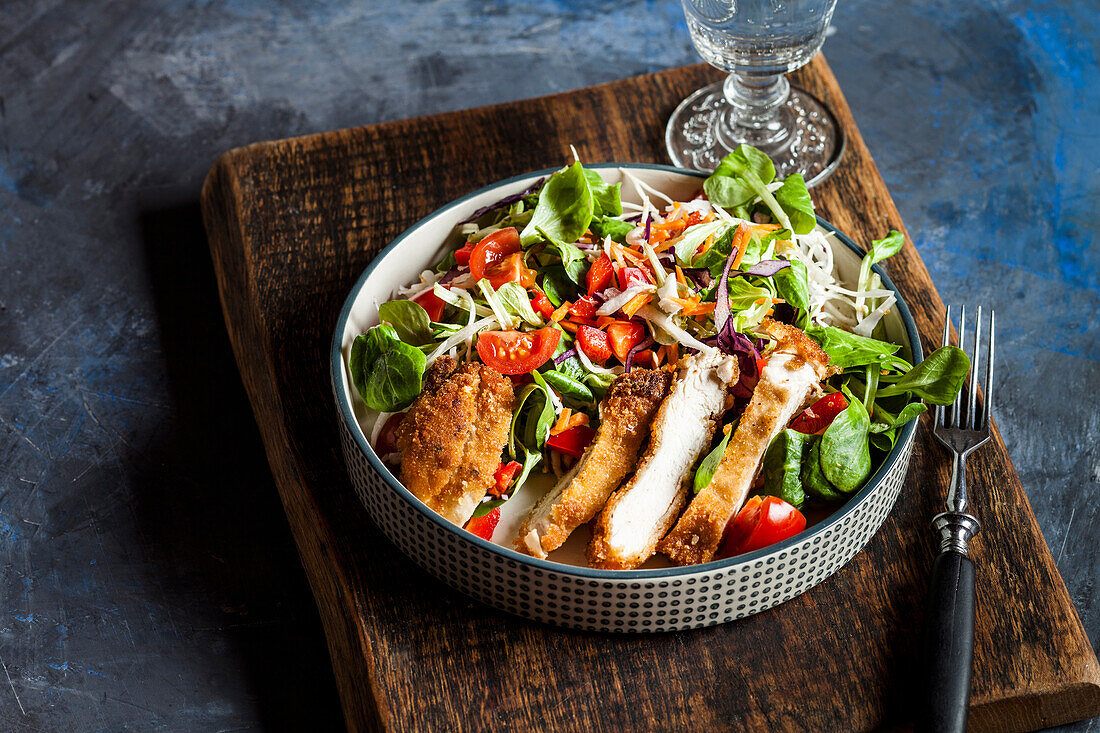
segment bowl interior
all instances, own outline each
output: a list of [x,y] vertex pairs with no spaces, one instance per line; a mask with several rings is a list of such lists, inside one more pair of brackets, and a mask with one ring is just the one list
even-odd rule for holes
[[[402,487],[398,479],[377,458],[370,446],[382,420],[378,414],[366,407],[351,384],[346,360],[354,338],[378,323],[378,306],[395,297],[397,288],[417,281],[421,272],[432,267],[455,244],[455,226],[479,208],[497,201],[504,196],[523,191],[549,170],[514,178],[480,190],[453,202],[422,219],[394,241],[374,259],[348,297],[334,336],[333,379],[338,403],[349,408],[355,419],[350,429],[388,483],[431,515],[435,515]],[[635,178],[676,200],[688,200],[700,189],[702,176],[663,166],[603,164],[594,166],[609,183],[622,182],[622,200],[639,203],[642,199],[630,178],[623,174],[624,168]],[[553,474],[535,474],[520,491],[502,507],[501,520],[492,540],[508,549],[520,523],[538,497],[553,483]],[[919,346],[913,355],[915,328],[899,293],[899,303],[882,319],[889,340],[903,345],[902,355],[920,361]],[[838,279],[849,286],[858,278],[861,255],[827,224],[820,225],[832,247]],[[588,542],[588,528],[579,528],[564,546],[550,555],[551,562],[587,568],[583,552]],[[808,517],[810,527],[858,502],[867,489],[850,498],[846,506]],[[642,569],[659,569],[670,565],[663,557],[654,557]],[[894,287],[876,264],[875,268],[887,287]]]

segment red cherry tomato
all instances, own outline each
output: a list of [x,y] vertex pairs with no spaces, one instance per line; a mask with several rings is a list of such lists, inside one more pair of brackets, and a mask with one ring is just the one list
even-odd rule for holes
[[576,457],[581,457],[595,435],[595,430],[586,425],[578,425],[551,436],[546,440],[546,445],[556,451]]
[[586,276],[587,288],[588,295],[591,295],[606,288],[611,284],[614,273],[614,268],[611,261],[605,253],[600,258],[593,262]]
[[645,328],[639,323],[628,321],[617,321],[607,326],[607,333],[612,351],[619,361],[625,363],[630,350],[643,341],[645,337]]
[[569,313],[574,316],[586,319],[594,319],[596,316],[596,311],[599,306],[599,302],[589,296],[581,296],[578,300],[569,306]]
[[440,321],[444,310],[447,304],[434,293],[430,288],[411,300],[422,306],[427,313],[431,321]]
[[746,503],[740,512],[727,523],[724,545],[724,553],[728,555],[742,554],[771,545],[793,536],[805,529],[806,519],[794,506],[774,496],[753,496]]
[[532,290],[532,306],[535,311],[548,320],[555,310],[554,306],[547,296],[541,290]]
[[396,439],[396,430],[404,418],[406,413],[398,413],[389,417],[382,429],[380,433],[375,446],[375,450],[381,457],[398,451],[398,447]]
[[476,243],[472,242],[468,242],[462,247],[454,252],[457,265],[468,266]]
[[511,484],[522,465],[514,460],[507,463],[501,463],[498,467],[495,473],[495,485],[489,489],[488,493],[498,497],[508,493]]
[[505,375],[514,375],[527,373],[543,365],[553,354],[561,335],[561,330],[549,327],[530,332],[508,331],[491,331],[480,335],[475,345],[483,363]]
[[493,508],[489,513],[483,516],[470,519],[465,528],[468,531],[477,536],[490,541],[500,519],[500,506]]
[[592,361],[603,365],[612,355],[611,345],[607,333],[588,325],[581,325],[576,334],[577,344]]
[[487,278],[493,287],[497,288],[508,282],[517,282],[527,288],[534,284],[536,273],[525,265],[522,254],[519,234],[513,226],[490,234],[475,245],[469,259],[470,270],[475,281]]
[[807,434],[815,434],[824,431],[832,422],[837,415],[848,407],[848,402],[842,393],[838,392],[822,397],[792,420],[789,425],[792,430]]
[[642,284],[650,284],[651,282],[649,278],[643,269],[635,267],[622,267],[618,274],[620,286],[620,290],[625,290],[632,286]]

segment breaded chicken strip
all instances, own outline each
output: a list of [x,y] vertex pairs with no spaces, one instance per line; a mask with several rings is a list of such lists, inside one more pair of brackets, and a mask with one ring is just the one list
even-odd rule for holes
[[777,342],[736,430],[731,438],[710,484],[695,497],[673,530],[659,543],[658,550],[680,565],[695,564],[710,561],[717,550],[728,521],[742,506],[760,466],[762,458],[771,441],[809,401],[818,395],[821,381],[837,371],[829,365],[827,356],[816,343],[795,327],[767,319],[757,329]]
[[593,518],[622,480],[636,465],[641,448],[650,431],[651,422],[667,392],[673,375],[667,372],[638,368],[617,378],[611,385],[601,407],[601,421],[593,441],[575,467],[537,502],[521,527],[515,543],[516,549],[541,558],[561,546],[577,527]]
[[461,527],[468,521],[477,505],[493,484],[503,449],[507,441],[515,399],[512,382],[498,372],[484,365],[471,363],[459,367],[451,357],[440,357],[424,377],[422,392],[398,427],[395,438],[402,455],[401,480],[407,488],[430,508]]
[[716,350],[710,353],[693,355],[681,361],[676,379],[655,418],[649,446],[633,477],[613,494],[596,521],[586,556],[593,567],[613,569],[632,569],[645,562],[653,553],[658,541],[673,524],[687,500],[692,467],[709,445],[724,406],[728,386],[737,381],[739,372],[736,357],[724,355]]

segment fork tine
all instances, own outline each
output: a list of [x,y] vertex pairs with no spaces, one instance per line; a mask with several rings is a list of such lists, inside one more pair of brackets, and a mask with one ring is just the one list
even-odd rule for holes
[[980,367],[980,348],[982,324],[982,307],[978,305],[975,320],[975,328],[972,349],[973,357],[971,365],[971,371],[969,389],[969,397],[966,421],[967,428],[972,430],[981,426],[975,420],[977,388],[979,381],[978,375]]
[[987,369],[982,420],[982,429],[988,430],[990,426],[991,411],[993,402],[993,385],[994,373],[995,339],[994,329],[995,325],[995,312],[991,309],[990,316],[987,356]]
[[[941,346],[945,346],[949,345],[951,316],[951,307],[949,304],[946,308]],[[945,426],[944,421],[944,415],[945,411],[943,406],[937,405],[935,409],[934,418],[934,427]]]
[[[963,399],[961,389],[951,407],[951,418],[950,427],[960,427],[962,424],[960,418],[960,414],[962,399]],[[960,321],[958,329],[958,348],[965,351],[966,317],[966,305],[960,306]]]

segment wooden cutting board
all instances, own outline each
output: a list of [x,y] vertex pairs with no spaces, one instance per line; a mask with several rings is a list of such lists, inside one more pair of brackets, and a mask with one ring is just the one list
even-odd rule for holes
[[[281,496],[322,617],[348,726],[354,730],[706,730],[720,728],[775,730],[857,730],[906,725],[911,716],[922,605],[934,548],[928,521],[940,508],[948,479],[947,457],[922,423],[904,493],[880,531],[857,557],[828,581],[782,606],[732,624],[686,633],[645,636],[610,636],[561,630],[506,615],[460,595],[416,567],[371,524],[344,474],[326,363],[331,335],[344,296],[376,252],[412,223],[452,199],[507,176],[563,164],[573,143],[584,161],[667,162],[663,148],[664,123],[681,98],[717,77],[709,67],[693,66],[537,99],[250,146],[228,152],[217,161],[204,186],[202,204],[228,329]],[[999,435],[970,460],[972,493],[984,529],[971,548],[978,570],[978,613],[970,725],[977,731],[1031,730],[1100,714],[1100,678],[1097,662]],[[825,101],[848,133],[848,149],[837,173],[813,192],[820,213],[862,244],[903,225],[830,71],[820,56],[792,80]],[[918,322],[926,349],[936,346],[945,309],[912,243],[887,264]]]

